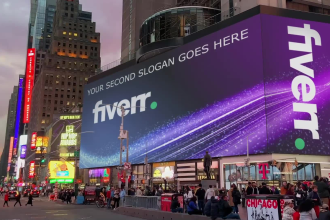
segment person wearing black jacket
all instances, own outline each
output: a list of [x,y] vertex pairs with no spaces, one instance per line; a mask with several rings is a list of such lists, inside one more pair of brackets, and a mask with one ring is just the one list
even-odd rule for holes
[[295,201],[297,206],[301,206],[299,205],[306,199],[307,195],[305,191],[303,189],[301,185],[300,186],[299,184],[298,189],[295,193]]
[[216,198],[213,196],[212,196],[210,200],[209,199],[205,205],[204,211],[204,215],[206,215],[208,217],[212,216],[211,215],[211,205],[212,199]]
[[204,208],[205,204],[204,200],[205,194],[206,193],[204,189],[202,188],[202,184],[199,184],[199,188],[196,192],[196,195],[198,199],[198,208],[204,215]]
[[257,187],[255,182],[252,182],[253,193],[251,194],[259,194],[259,190],[258,187]]
[[19,194],[16,196],[16,203],[14,204],[14,208],[18,202],[20,206],[22,206],[20,201],[21,197],[21,193],[20,192],[16,192]]
[[171,204],[171,211],[174,213],[178,213],[176,212],[180,213],[183,213],[183,208],[180,207],[180,202],[179,204],[177,196],[175,196],[172,201]]
[[266,183],[263,182],[262,184],[262,188],[259,190],[259,194],[272,194],[271,190],[267,187]]
[[253,191],[252,183],[250,182],[248,182],[248,186],[246,190],[246,194],[248,195],[252,195],[254,190]]
[[211,214],[210,212],[211,216],[210,214],[212,220],[213,220],[217,219],[219,212],[219,202],[217,198],[216,200],[216,198],[212,196],[210,200],[211,200]]
[[233,211],[231,207],[229,206],[228,201],[228,196],[224,195],[226,196],[222,196],[222,198],[219,202],[219,212],[218,217],[225,219],[240,219],[240,217],[239,215],[232,212]]

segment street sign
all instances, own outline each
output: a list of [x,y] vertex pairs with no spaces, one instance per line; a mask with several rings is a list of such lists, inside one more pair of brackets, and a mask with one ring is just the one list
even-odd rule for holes
[[131,168],[131,163],[127,162],[125,162],[124,165],[124,169],[126,170],[130,170]]

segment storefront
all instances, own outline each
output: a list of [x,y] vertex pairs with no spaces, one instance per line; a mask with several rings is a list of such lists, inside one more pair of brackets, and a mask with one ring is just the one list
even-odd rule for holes
[[156,186],[160,186],[164,189],[166,190],[170,189],[174,189],[176,188],[174,180],[175,166],[175,162],[162,162],[160,163],[154,163],[152,166],[152,177],[153,185]]
[[90,169],[89,172],[89,185],[94,185],[107,186],[110,182],[110,168],[102,168],[98,169]]
[[284,181],[292,183],[308,181],[312,181],[316,175],[320,176],[329,177],[330,169],[330,158],[326,156],[300,155],[279,154],[270,154],[266,155],[256,155],[250,156],[250,166],[245,166],[244,160],[247,158],[245,156],[221,158],[220,160],[221,170],[221,187],[225,187],[229,189],[231,184],[236,184],[240,188],[246,188],[248,182],[255,182],[259,185],[264,182],[271,186],[277,187]]
[[144,174],[147,173],[146,166],[144,165],[135,165],[133,166],[132,167],[132,173],[131,180],[132,186],[133,188],[140,187],[145,188],[145,185],[148,184],[148,177]]

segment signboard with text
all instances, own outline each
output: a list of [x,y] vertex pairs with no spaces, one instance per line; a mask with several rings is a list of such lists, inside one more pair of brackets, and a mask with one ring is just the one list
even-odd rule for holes
[[75,167],[74,162],[60,161],[50,161],[49,164],[49,172],[50,174],[49,179],[74,179],[75,173]]
[[279,220],[279,205],[277,200],[254,199],[253,199],[247,199],[246,202],[247,208],[247,212],[248,220],[265,219],[270,219]]
[[30,180],[32,178],[34,178],[35,172],[35,161],[31,161],[30,163],[29,172],[29,176]]
[[37,147],[36,146],[37,132],[33,132],[31,136],[31,150],[33,150]]
[[30,115],[32,99],[32,92],[34,84],[35,64],[35,48],[29,48],[27,52],[26,75],[25,73],[25,97],[24,108],[23,119],[23,123],[29,123],[30,121]]

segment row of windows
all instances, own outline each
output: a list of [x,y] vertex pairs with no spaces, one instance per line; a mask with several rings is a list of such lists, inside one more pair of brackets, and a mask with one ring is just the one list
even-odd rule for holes
[[[85,24],[79,24],[80,28],[88,28],[87,24],[83,25]],[[74,22],[73,25],[75,28],[77,26],[76,22],[75,24]],[[68,27],[71,26],[72,26],[72,24],[70,23],[68,23]],[[90,29],[93,29],[93,26],[89,26]],[[66,25],[67,24],[64,20],[63,24]]]
[[[52,87],[45,86],[45,91],[47,94],[48,89],[50,92],[52,91]],[[80,93],[82,93],[82,90],[77,90],[74,88],[72,88],[72,92],[75,93],[77,91]],[[69,92],[70,94],[71,90],[70,87],[69,89],[68,87],[67,92]],[[56,92],[60,91],[59,88],[56,88],[55,90]],[[65,89],[63,88],[61,88],[61,92],[64,92]]]
[[[78,37],[78,33],[72,32],[63,31],[62,34],[65,35],[71,36]],[[82,34],[84,33],[80,33],[79,35],[81,38],[85,37],[87,40],[88,36],[86,33],[85,36]],[[90,37],[91,41],[93,39],[97,40],[99,38],[96,36],[92,36]],[[93,33],[92,31],[91,33]]]
[[[61,99],[58,103],[58,100],[54,100],[54,104],[59,104],[57,103],[62,104],[65,102],[62,100]],[[71,102],[69,101],[68,102],[67,100],[66,105],[70,105]],[[44,105],[46,105],[47,104],[47,100],[44,100]],[[49,106],[51,104],[51,100],[48,100],[48,102]],[[43,113],[43,117],[44,115],[46,113]],[[72,102],[72,103],[76,103],[74,102]],[[79,103],[81,103],[80,101]]]
[[[59,61],[57,61],[57,65],[59,69],[60,64],[64,65],[68,64],[68,66],[73,66],[71,65],[77,66],[77,62],[72,62],[74,63],[70,62],[62,61],[62,63]],[[88,63],[80,63],[80,67],[88,67],[89,65]],[[91,64],[90,63],[90,68],[94,68],[97,69],[98,67],[98,65],[96,64]]]
[[[89,56],[92,57],[98,57],[98,53],[96,53],[90,52]],[[79,51],[79,54],[82,55],[88,56],[88,52],[87,51],[83,52],[84,51]],[[62,52],[61,51],[60,47],[57,51],[58,53],[62,53],[66,53],[66,50],[64,49],[62,49]],[[71,54],[77,54],[77,51],[68,50],[68,53]]]
[[[79,46],[76,44],[72,44],[70,43],[68,44],[69,48],[76,48]],[[98,47],[91,46],[90,49],[90,50],[94,51],[98,51]],[[58,42],[58,46],[62,46],[65,47],[68,45],[65,43]],[[79,45],[80,50],[81,49],[85,48],[86,51],[88,48],[88,46]]]
[[[83,32],[87,32],[89,31],[87,29],[83,30],[84,29],[79,29],[80,33]],[[92,33],[94,33],[94,32],[92,29],[88,32]],[[69,31],[73,29],[70,27],[68,27]],[[77,31],[77,28],[73,28],[74,31]],[[66,29],[65,25],[64,27],[63,25],[63,29]]]

